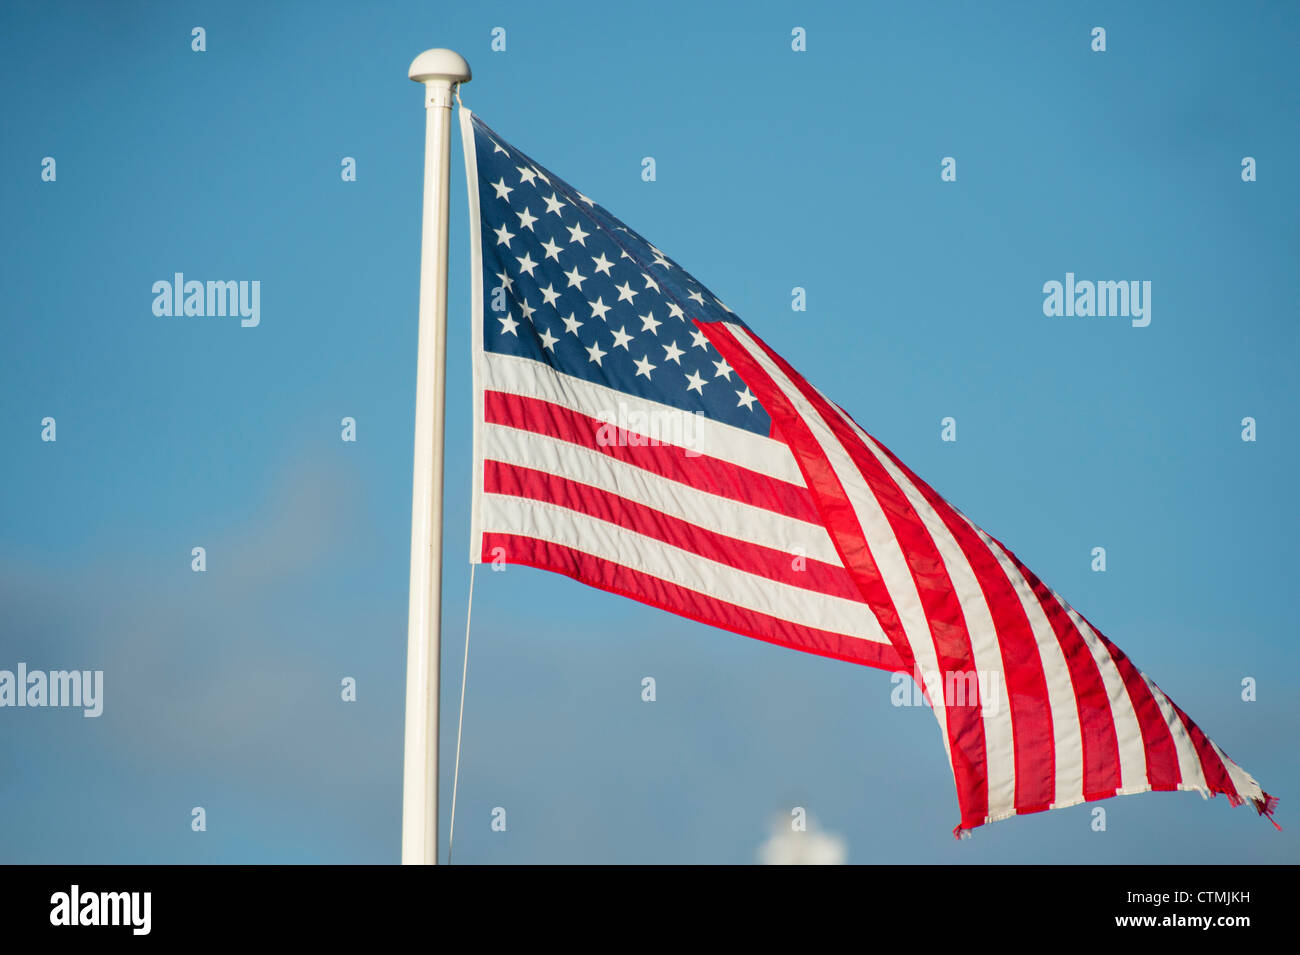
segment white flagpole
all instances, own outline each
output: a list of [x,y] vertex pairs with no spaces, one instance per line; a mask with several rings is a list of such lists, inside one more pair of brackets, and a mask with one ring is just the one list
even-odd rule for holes
[[437,864],[440,638],[445,397],[448,214],[451,110],[454,86],[471,79],[470,67],[461,56],[447,49],[431,49],[414,58],[407,76],[425,86],[426,126],[413,481],[403,795],[402,864]]

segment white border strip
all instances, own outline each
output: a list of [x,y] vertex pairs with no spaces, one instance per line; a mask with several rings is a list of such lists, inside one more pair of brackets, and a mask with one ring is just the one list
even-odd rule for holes
[[467,183],[469,228],[471,243],[471,337],[471,346],[473,421],[473,453],[470,521],[470,564],[481,563],[482,545],[482,507],[483,463],[481,434],[484,420],[482,383],[483,379],[483,296],[481,250],[481,234],[476,149],[470,110],[462,106],[459,110],[459,115]]

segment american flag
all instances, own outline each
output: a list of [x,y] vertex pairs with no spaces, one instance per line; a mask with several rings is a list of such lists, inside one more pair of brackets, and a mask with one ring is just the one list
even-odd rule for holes
[[[1130,793],[1176,789],[1223,795],[1270,815],[1276,803],[1114,645],[996,541],[935,492],[768,346],[714,294],[648,241],[461,109],[474,257],[474,484],[471,561],[532,565],[733,632],[816,654],[916,675],[933,708],[953,770],[960,810],[957,834],[998,819]],[[992,678],[1001,691],[981,699]]]

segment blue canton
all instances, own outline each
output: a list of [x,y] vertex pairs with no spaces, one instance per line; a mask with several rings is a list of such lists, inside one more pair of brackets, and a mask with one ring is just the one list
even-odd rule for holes
[[605,210],[500,138],[477,118],[473,117],[479,184],[484,300],[484,349],[547,363],[560,372],[767,436],[771,420],[746,385],[691,321],[743,323],[721,301],[658,249]]

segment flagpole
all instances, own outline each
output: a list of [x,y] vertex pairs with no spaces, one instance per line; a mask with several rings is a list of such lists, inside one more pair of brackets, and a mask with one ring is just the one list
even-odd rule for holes
[[425,87],[426,124],[413,479],[403,793],[402,864],[433,864],[437,863],[440,644],[445,397],[448,216],[451,106],[454,87],[471,79],[470,67],[459,54],[442,48],[423,51],[411,64],[407,76]]

